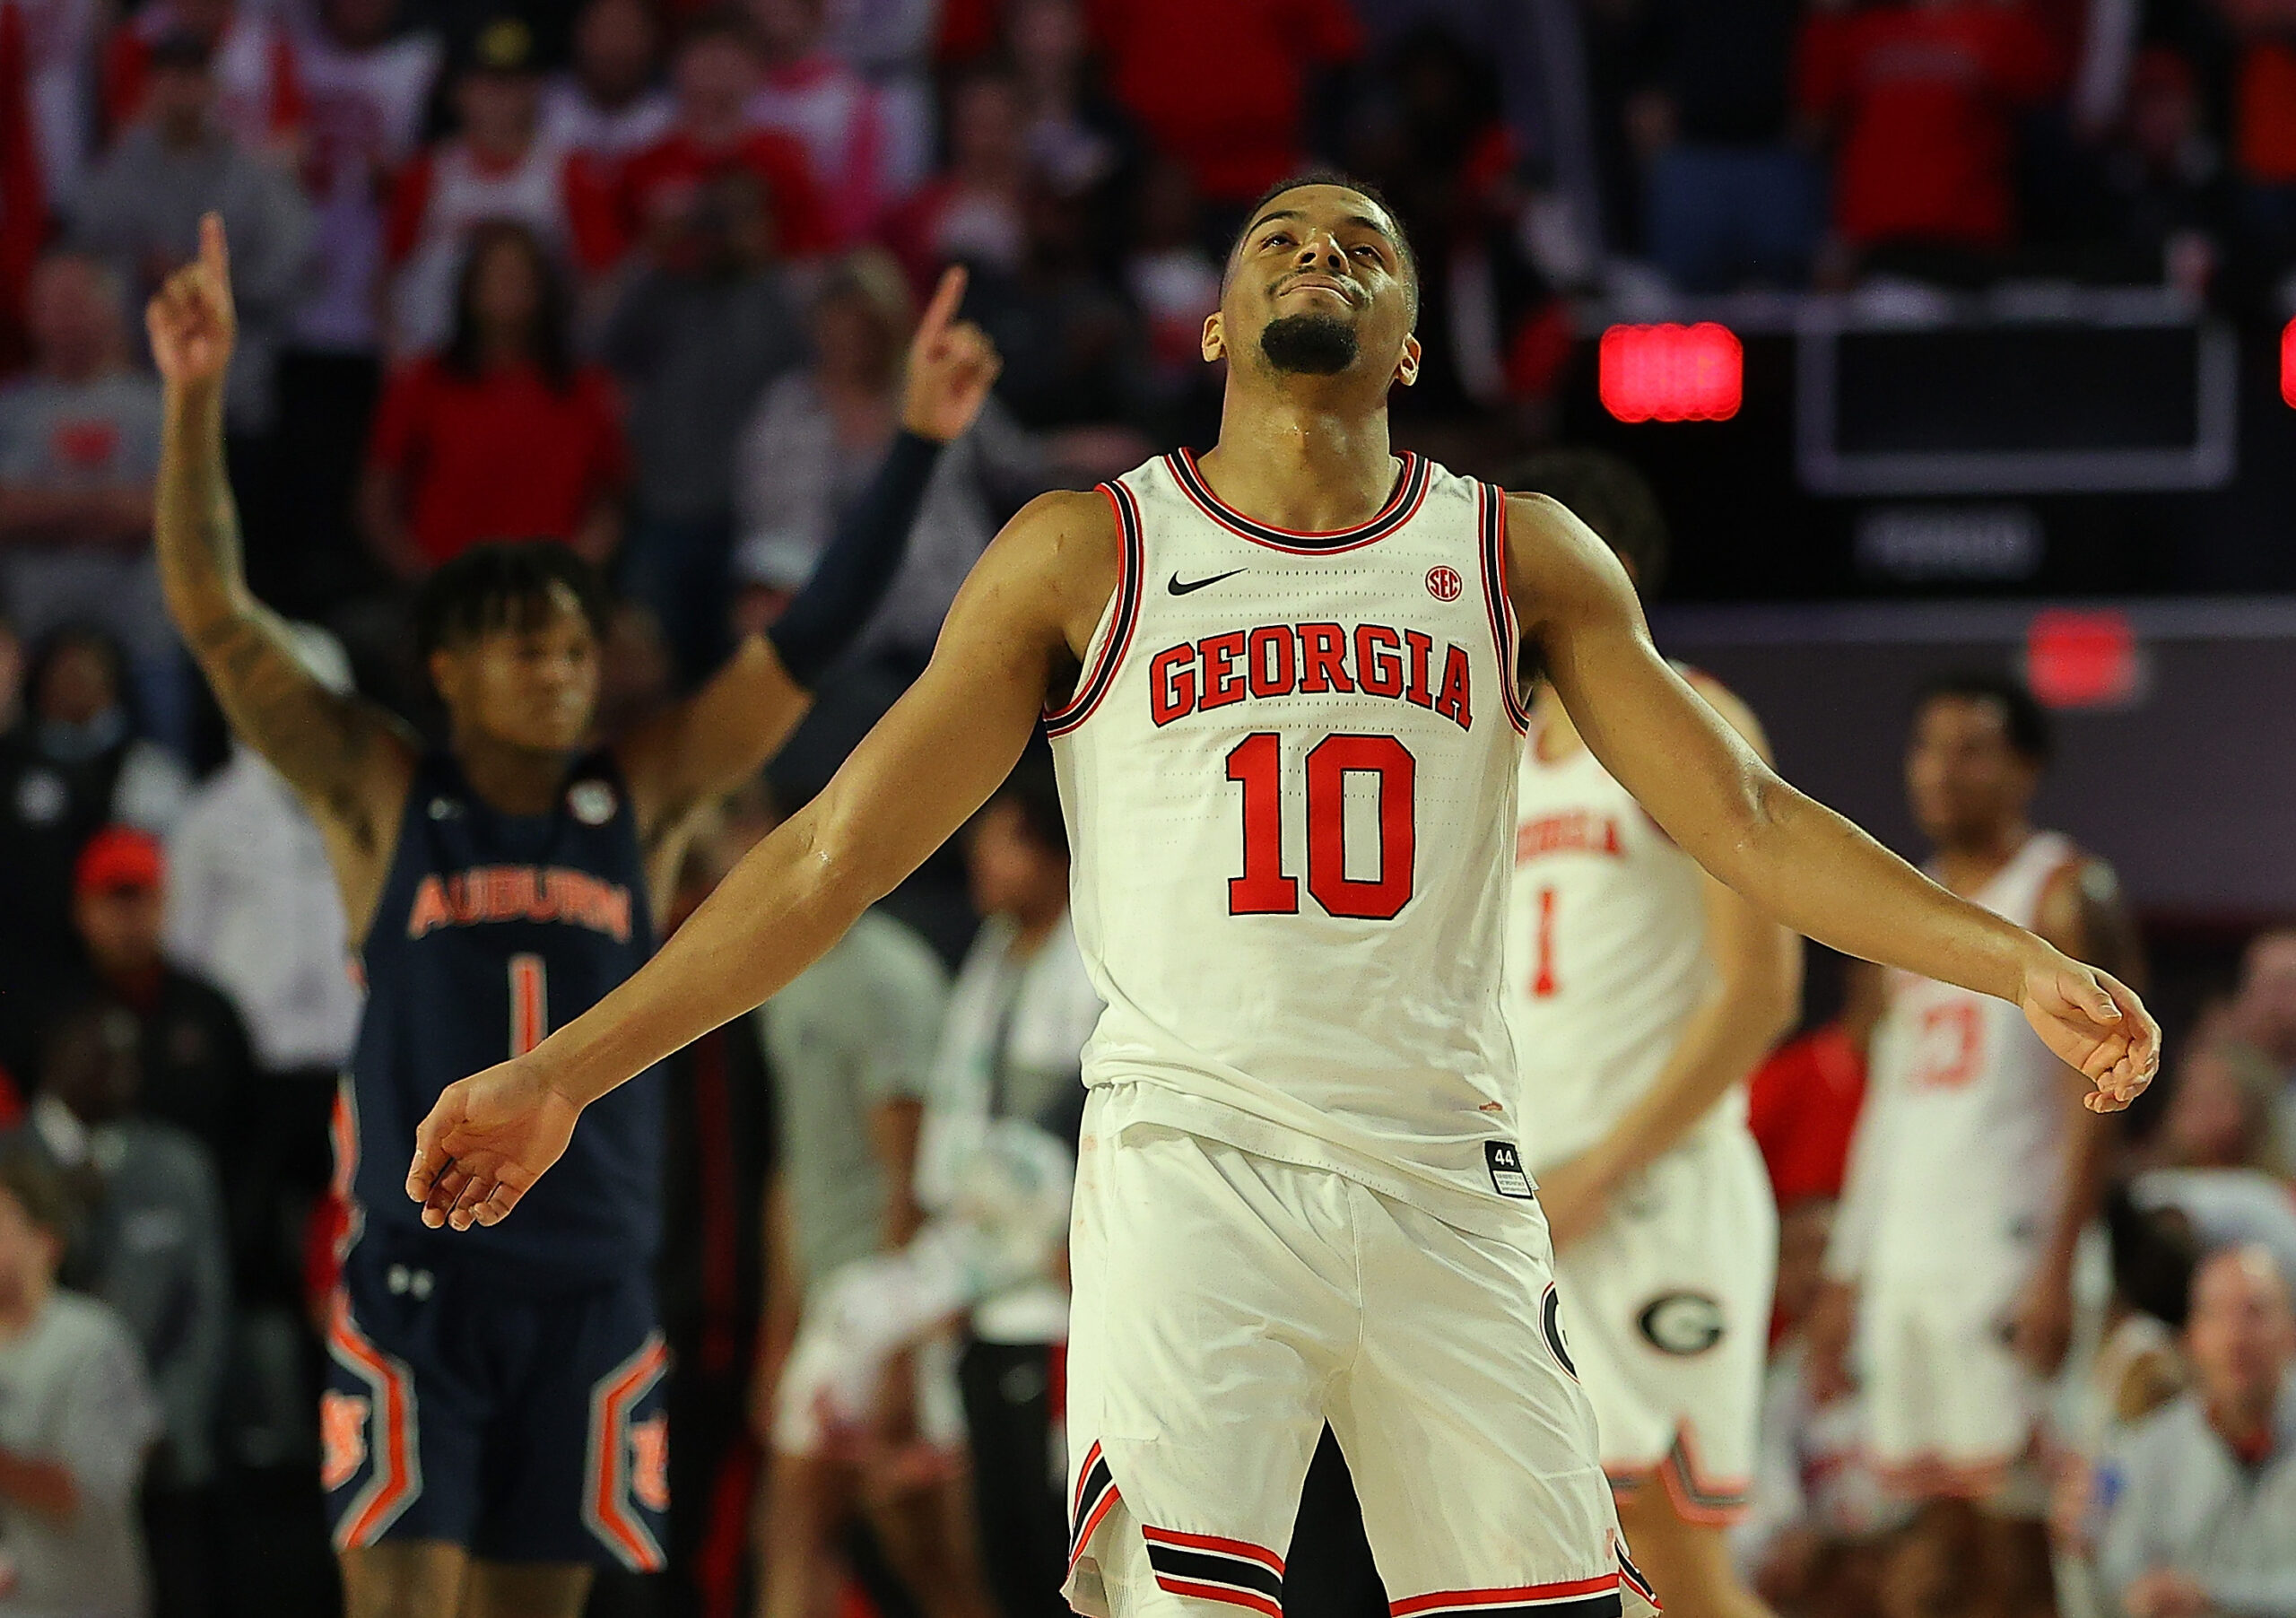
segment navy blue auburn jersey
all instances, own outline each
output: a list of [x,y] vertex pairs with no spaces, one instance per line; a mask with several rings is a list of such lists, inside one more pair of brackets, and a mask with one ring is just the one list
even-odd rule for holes
[[[610,757],[594,753],[577,763],[549,814],[503,814],[477,797],[450,754],[430,752],[417,764],[388,876],[362,952],[368,996],[337,1130],[338,1180],[351,1196],[353,1240],[364,1223],[423,1231],[404,1183],[417,1127],[448,1083],[528,1049],[634,974],[655,948],[640,849],[628,795]],[[650,1263],[658,1237],[662,1105],[659,1070],[649,1070],[587,1109],[561,1160],[528,1192],[510,1218],[491,1228],[423,1232],[445,1252],[491,1257],[563,1279],[604,1278]]]

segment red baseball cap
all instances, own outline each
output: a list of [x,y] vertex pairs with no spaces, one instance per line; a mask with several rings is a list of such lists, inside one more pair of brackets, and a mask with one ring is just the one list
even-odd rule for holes
[[162,844],[150,833],[125,825],[110,825],[96,832],[82,848],[74,871],[74,891],[77,895],[127,890],[150,891],[163,885],[165,864]]

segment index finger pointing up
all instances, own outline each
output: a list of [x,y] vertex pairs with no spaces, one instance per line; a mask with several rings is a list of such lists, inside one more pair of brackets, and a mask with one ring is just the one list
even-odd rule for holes
[[229,250],[224,227],[220,213],[211,211],[203,215],[200,226],[200,260],[203,269],[213,278],[219,290],[228,291],[230,285],[229,272]]
[[961,302],[967,282],[967,272],[962,265],[952,265],[944,271],[934,295],[919,322],[918,335],[919,342],[930,342],[941,336],[953,319]]

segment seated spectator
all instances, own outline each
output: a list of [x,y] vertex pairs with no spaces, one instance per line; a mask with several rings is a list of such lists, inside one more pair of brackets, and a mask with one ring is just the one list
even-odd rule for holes
[[1137,241],[1123,269],[1125,288],[1145,321],[1143,400],[1154,414],[1160,439],[1190,444],[1211,441],[1216,434],[1221,386],[1220,370],[1203,362],[1201,345],[1205,320],[1217,308],[1222,284],[1222,265],[1203,246],[1193,189],[1185,170],[1165,159],[1148,164],[1137,202]]
[[2116,1444],[2100,1469],[2100,1497],[2105,1501],[2097,1562],[2103,1583],[2126,1618],[2198,1618],[2213,1613],[2280,1617],[2296,1612],[2296,1315],[2289,1279],[2261,1249],[2237,1247],[2210,1255],[2195,1276],[2185,1339],[2196,1386]]
[[754,44],[738,21],[722,18],[697,26],[681,43],[673,65],[675,121],[668,135],[625,161],[619,184],[617,216],[624,241],[661,252],[673,251],[707,180],[723,171],[745,171],[762,188],[774,230],[774,248],[784,257],[804,257],[824,251],[835,235],[827,201],[801,144],[785,133],[758,126],[748,109],[761,71]]
[[37,1152],[60,1174],[78,1207],[77,1232],[62,1271],[65,1281],[114,1309],[139,1345],[161,1414],[163,1442],[154,1460],[144,1505],[162,1611],[204,1610],[187,1604],[211,1598],[207,1516],[211,1509],[218,1404],[228,1341],[230,1299],[222,1204],[211,1158],[180,1128],[138,1115],[143,1075],[136,1017],[100,996],[69,1006],[53,1023],[45,1040],[40,1093],[14,1142]]
[[244,8],[234,0],[153,0],[120,24],[105,43],[100,69],[103,121],[110,131],[123,130],[142,117],[151,87],[155,45],[171,35],[187,35],[208,48],[217,85],[216,117],[243,149],[292,165],[301,135],[305,104],[297,46],[281,19],[263,7]]
[[1805,25],[1796,70],[1796,100],[1804,117],[1830,137],[1834,153],[1833,229],[1866,267],[1953,281],[1989,276],[2017,237],[2013,160],[2014,118],[2056,89],[2057,60],[2049,40],[2022,5],[1983,0],[1896,0],[1846,11],[1814,11]]
[[158,382],[129,367],[122,285],[100,262],[81,254],[58,251],[45,257],[34,273],[28,309],[34,367],[0,387],[0,578],[21,631],[35,638],[67,622],[99,622],[127,648],[139,696],[153,731],[179,747],[188,744],[188,670],[162,600],[151,546],[153,486],[158,465],[160,413]]
[[[96,992],[129,1017],[138,1040],[136,1103],[140,1116],[180,1129],[199,1143],[215,1162],[240,1166],[262,1112],[248,1040],[237,1011],[218,990],[169,961],[162,950],[166,870],[162,845],[155,836],[129,827],[113,826],[97,833],[83,849],[74,871],[73,920]],[[230,1234],[235,1255],[244,1255],[250,1237],[267,1233],[249,1230],[255,1187],[250,1176],[234,1173]]]
[[184,772],[170,754],[132,734],[122,691],[123,670],[117,647],[100,632],[67,630],[49,637],[30,663],[29,707],[20,710],[14,692],[18,647],[12,631],[0,631],[0,1065],[25,1081],[35,1072],[39,1031],[75,970],[72,915],[73,872],[84,843],[109,822],[131,820],[155,830],[173,822],[188,788]]
[[36,1152],[19,1147],[0,1153],[0,1544],[7,1581],[0,1604],[26,1614],[70,1613],[88,1618],[143,1618],[149,1607],[144,1548],[135,1506],[146,1452],[162,1425],[135,1341],[111,1308],[57,1286],[57,1280],[71,1223],[70,1203],[52,1170]]
[[1039,184],[1031,187],[1024,209],[1024,253],[1020,271],[1013,275],[985,272],[976,278],[971,308],[976,320],[996,344],[1004,362],[996,397],[1023,426],[1039,431],[1131,422],[1140,409],[1142,333],[1136,315],[1102,274],[1106,244],[1093,237],[1091,215],[1085,203],[1062,197]]
[[1809,1198],[1837,1201],[1844,1185],[1850,1146],[1866,1093],[1868,1055],[1874,1028],[1884,1008],[1883,977],[1880,970],[1854,961],[1847,968],[1843,1011],[1835,1020],[1787,1041],[1757,1069],[1748,1085],[1748,1123],[1764,1158],[1779,1206],[1786,1207]]
[[314,286],[296,311],[294,327],[297,346],[326,353],[372,356],[381,349],[380,309],[384,263],[382,201],[393,176],[420,148],[423,119],[441,64],[442,48],[429,31],[398,32],[400,0],[320,0],[299,45],[307,102],[300,178],[317,213],[317,264]]
[[[13,47],[0,46],[0,56],[11,48],[20,51],[24,78],[24,117],[28,125],[33,159],[29,177],[46,205],[76,195],[95,146],[98,131],[96,89],[90,69],[100,55],[101,32],[113,19],[95,0],[49,0],[45,4],[8,7],[14,22],[0,22],[0,37],[13,31],[18,36]],[[12,188],[8,204],[13,213],[23,209]]]
[[613,386],[604,371],[573,360],[568,293],[560,272],[532,230],[513,222],[479,225],[471,235],[454,300],[450,336],[441,353],[413,361],[391,378],[378,409],[359,497],[361,517],[369,542],[394,575],[411,580],[481,541],[509,536],[545,536],[562,540],[596,562],[612,553],[621,532],[618,501],[627,477],[627,459]]
[[[250,1247],[240,1277],[242,1301],[258,1289],[274,1301],[292,1300],[300,1249],[283,1233],[300,1231],[329,1179],[328,1121],[339,1075],[356,1036],[361,1002],[351,979],[342,903],[320,833],[299,796],[257,752],[234,739],[230,761],[196,787],[167,841],[162,939],[166,956],[227,996],[245,1022],[257,1078],[250,1127],[239,1135],[230,1162],[235,1185],[265,1187],[269,1194],[249,1196]],[[299,659],[332,692],[352,690],[350,665],[338,641],[312,625],[297,625],[293,633]]]
[[1648,164],[1646,236],[1649,255],[1682,291],[1719,292],[1750,283],[1792,286],[1805,280],[1823,219],[1818,185],[1806,155],[1788,140],[1790,70],[1802,6],[1794,0],[1663,0],[1648,12],[1643,63],[1649,79],[1630,103],[1631,131]]
[[1874,1594],[1892,1553],[1891,1537],[1910,1513],[1887,1492],[1864,1453],[1868,1420],[1865,1398],[1853,1389],[1819,1387],[1812,1376],[1805,1327],[1823,1284],[1823,1260],[1837,1208],[1833,1196],[1809,1196],[1782,1205],[1772,1343],[1760,1417],[1760,1440],[1746,1514],[1728,1533],[1732,1557],[1760,1596],[1779,1611],[1855,1614],[1874,1610]]
[[2135,1205],[2146,1210],[2173,1209],[2186,1220],[2204,1246],[2258,1245],[2272,1252],[2289,1274],[2296,1277],[2296,1187],[2291,1184],[2289,1158],[2281,1134],[2279,1073],[2268,1058],[2254,1048],[2219,1035],[2203,1038],[2177,1067],[2155,1142],[2156,1165],[2137,1175],[2129,1187]]
[[2196,293],[2205,291],[2223,255],[2234,214],[2230,173],[2218,143],[2210,136],[2194,67],[2184,57],[2164,47],[2151,47],[2138,55],[2130,79],[2124,112],[2103,154],[2102,172],[2109,216],[2089,269],[2114,279],[2174,285]]
[[608,326],[604,348],[630,399],[629,429],[637,468],[631,537],[624,554],[623,587],[650,607],[670,639],[683,678],[691,682],[716,665],[726,649],[725,601],[735,523],[735,460],[740,432],[768,384],[804,359],[803,320],[773,249],[773,224],[765,191],[748,171],[733,169],[707,180],[680,233],[626,290]]
[[2252,939],[2244,953],[2239,981],[2227,1015],[2229,1031],[2266,1056],[2282,1073],[2285,1085],[2296,1086],[2296,928],[2283,926],[2264,931]]
[[948,114],[950,162],[947,170],[918,191],[887,221],[886,235],[902,258],[915,285],[926,287],[942,265],[961,263],[1011,273],[1020,268],[1025,247],[1023,209],[1029,178],[1018,83],[1008,72],[981,68],[960,79],[950,94]]
[[1303,169],[1310,78],[1319,71],[1351,62],[1362,51],[1361,28],[1343,0],[1089,0],[1087,12],[1116,98],[1143,127],[1151,144],[1181,162],[1216,215],[1207,222],[1218,236],[1241,226],[1241,211],[1266,187]]
[[543,141],[579,155],[602,170],[601,177],[609,186],[621,162],[666,135],[675,117],[671,97],[656,83],[661,44],[661,22],[645,0],[591,0],[581,8],[573,30],[573,57],[570,69],[552,76],[540,104]]
[[747,0],[763,72],[747,103],[748,116],[756,125],[799,142],[821,193],[830,237],[836,245],[848,244],[873,228],[886,210],[924,178],[929,144],[922,128],[905,132],[895,126],[883,92],[825,48],[826,0]]
[[[924,1101],[947,987],[940,962],[922,938],[883,912],[870,913],[756,1013],[776,1081],[781,1170],[773,1194],[763,1357],[778,1380],[808,1296],[848,1264],[902,1248],[923,1222],[913,1181]],[[896,1455],[918,1446],[944,1453],[962,1444],[962,1419],[946,1353],[903,1357],[888,1375],[915,1396],[900,1402],[863,1465],[857,1467],[813,1408],[787,1396],[756,1415],[774,1457],[764,1517],[765,1612],[809,1613],[833,1585],[836,1553],[857,1507],[878,1524],[878,1537],[921,1610],[954,1618],[986,1611],[964,1544],[961,1473],[891,1465]]]
[[[1068,912],[1069,845],[1049,758],[1030,754],[973,819],[964,839],[972,902],[984,919],[953,987],[934,1065],[919,1168],[920,1201],[936,1216],[951,1211],[965,1159],[999,1120],[1033,1124],[1074,1153],[1083,1114],[1082,1052],[1103,1010],[1075,941]],[[1049,1463],[1057,1421],[1056,1354],[1067,1337],[1068,1292],[1057,1280],[1036,1277],[975,1303],[958,1370],[972,1452],[976,1502],[986,1575],[1006,1618],[1057,1618],[1066,1564],[1065,1482]]]
[[[1551,398],[1570,351],[1567,316],[1522,247],[1514,178],[1518,165],[1513,138],[1500,117],[1500,85],[1492,66],[1446,28],[1426,24],[1405,34],[1382,65],[1381,81],[1392,126],[1357,165],[1377,182],[1416,246],[1422,361],[1417,384],[1395,395],[1390,410],[1396,420],[1462,422],[1520,401]],[[1520,438],[1520,428],[1493,417],[1508,448]]]
[[2272,0],[2220,0],[2214,8],[2232,30],[2236,52],[2231,112],[2231,155],[2240,187],[2240,208],[2251,243],[2266,263],[2283,272],[2296,244],[2296,36],[2287,7]]
[[152,43],[143,115],[116,143],[68,208],[74,242],[114,265],[140,306],[174,270],[196,256],[199,219],[210,211],[222,214],[233,245],[232,276],[239,334],[227,389],[227,431],[244,439],[260,439],[271,430],[274,413],[274,363],[293,310],[309,287],[315,231],[312,213],[291,176],[252,152],[214,116],[217,90],[209,46],[196,34],[171,31]]
[[1027,155],[1034,173],[1060,196],[1081,196],[1100,192],[1129,161],[1130,135],[1120,110],[1105,96],[1089,70],[1084,18],[1077,0],[1014,0],[1006,12],[1005,39],[1022,91]]
[[[900,359],[916,317],[906,283],[895,263],[881,251],[864,249],[843,261],[817,293],[810,319],[814,363],[774,383],[743,431],[737,454],[736,492],[741,547],[753,558],[778,551],[809,571],[842,512],[859,496],[892,437],[899,413]],[[1035,446],[992,396],[973,429],[950,444],[934,472],[901,570],[858,646],[861,652],[884,652],[922,666],[956,590],[1007,512],[1040,490],[1044,465]]]
[[589,271],[604,270],[619,251],[610,209],[587,166],[539,129],[540,80],[535,67],[532,34],[524,22],[502,17],[478,34],[470,62],[454,85],[457,133],[418,155],[397,175],[386,222],[385,252],[394,277],[390,297],[393,352],[403,355],[427,352],[448,342],[457,307],[456,290],[474,236],[483,224],[517,222],[551,255],[575,259]]

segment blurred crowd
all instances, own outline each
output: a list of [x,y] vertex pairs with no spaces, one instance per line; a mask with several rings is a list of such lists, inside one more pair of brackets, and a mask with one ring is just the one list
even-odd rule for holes
[[[770,780],[727,806],[689,871],[690,902],[828,770],[921,666],[953,591],[999,523],[1030,496],[1214,436],[1219,379],[1197,349],[1241,209],[1272,180],[1321,161],[1378,184],[1417,245],[1427,364],[1396,407],[1398,436],[1478,471],[1548,434],[1580,297],[2036,278],[2164,286],[2283,319],[2296,250],[2296,4],[2273,0],[592,0],[509,9],[466,0],[0,0],[0,1125],[12,1131],[0,1193],[0,1517],[54,1502],[15,1457],[46,1420],[74,1434],[78,1488],[146,1548],[163,1614],[331,1611],[313,1321],[331,1281],[330,1106],[360,1010],[319,834],[269,767],[231,745],[165,618],[149,550],[161,411],[135,311],[222,213],[241,322],[226,443],[257,592],[295,619],[313,672],[433,722],[404,620],[410,587],[483,538],[555,536],[610,569],[621,596],[608,646],[607,726],[690,685],[789,600],[894,434],[901,355],[920,294],[947,262],[970,266],[967,307],[1004,357],[996,400],[941,463],[892,591]],[[1053,1118],[1094,1009],[1064,927],[1065,847],[1047,785],[1024,773],[972,831],[780,1001],[681,1056],[662,1289],[677,1352],[674,1572],[660,1589],[602,1583],[599,1610],[733,1614],[749,1602],[754,1539],[812,1611],[847,1570],[886,1615],[1047,1608],[1059,1544],[1057,1293],[992,1299],[890,1438],[857,1457],[780,1438],[772,1393],[809,1280],[910,1235],[923,1218],[917,1145],[934,1111]],[[2187,1031],[2083,1259],[2084,1309],[2048,1476],[2064,1609],[2180,1618],[2218,1609],[2170,1576],[2191,1547],[2120,1501],[2200,1487],[2179,1448],[2281,1396],[2274,1506],[2290,1499],[2288,1276],[2296,1273],[2296,933],[2266,934],[2231,994]],[[1785,1219],[1769,1455],[1739,1549],[1782,1612],[1901,1618],[1949,1609],[1956,1571],[1905,1533],[1912,1507],[1860,1468],[1856,1397],[1810,1375],[1802,1337],[1857,1114],[1877,991],[1766,1068],[1754,1098]],[[2295,1529],[2276,1584],[2231,1611],[2296,1614]],[[58,1277],[81,1306],[26,1335]],[[87,1568],[135,1561],[91,1527]],[[0,1536],[0,1614],[21,1554]]]

